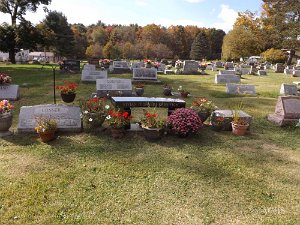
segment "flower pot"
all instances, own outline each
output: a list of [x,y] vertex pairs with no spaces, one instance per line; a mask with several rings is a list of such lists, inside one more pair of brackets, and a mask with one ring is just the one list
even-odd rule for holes
[[216,132],[223,130],[223,126],[221,125],[211,125],[211,129],[214,131],[218,131]]
[[73,102],[76,96],[76,94],[75,93],[71,94],[67,94],[61,93],[61,97],[62,99],[65,103],[69,103]]
[[154,128],[142,127],[143,131],[143,134],[146,140],[151,141],[155,141],[161,139],[163,135],[163,130],[164,132],[163,128]]
[[55,139],[55,130],[49,130],[51,131],[43,132],[38,133],[40,138],[41,138],[42,142],[46,143],[50,141]]
[[125,131],[124,127],[119,128],[111,127],[111,135],[112,137],[118,139],[116,138],[121,138],[125,135]]
[[249,126],[249,124],[245,124],[245,125],[238,124],[231,122],[232,128],[232,133],[239,136],[244,136],[246,133]]
[[144,88],[137,88],[135,89],[136,91],[137,96],[142,96],[144,93]]
[[189,93],[187,92],[180,92],[181,96],[181,97],[186,98],[188,97]]
[[86,113],[88,114],[84,114],[84,126],[89,130],[99,128],[103,125],[106,116],[101,113]]
[[4,132],[8,131],[12,124],[12,122],[13,116],[11,112],[7,113],[0,114],[0,132]]
[[197,113],[203,124],[204,121],[206,121],[210,114],[209,112],[200,112],[202,111],[198,112]]
[[171,90],[172,91],[170,88],[164,88],[163,90],[163,94],[166,96],[172,96]]

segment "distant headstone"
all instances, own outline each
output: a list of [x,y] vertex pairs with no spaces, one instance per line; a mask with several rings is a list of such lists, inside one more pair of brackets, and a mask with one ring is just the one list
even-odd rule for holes
[[157,72],[161,73],[165,73],[164,72],[166,68],[166,65],[162,63],[161,62],[158,68],[157,67]]
[[112,96],[131,96],[132,94],[132,84],[131,79],[124,79],[113,78],[109,79],[97,79],[96,81],[96,85],[97,95],[101,97]]
[[294,70],[293,72],[293,76],[300,77],[300,70]]
[[288,75],[292,75],[293,73],[293,69],[284,69],[284,74]]
[[153,68],[134,68],[133,71],[133,79],[136,80],[157,80],[157,70]]
[[215,75],[215,83],[219,84],[220,83],[239,83],[240,81],[240,76],[234,75]]
[[70,70],[78,72],[80,71],[80,61],[78,60],[65,60],[63,61],[65,66],[66,67]]
[[[222,131],[223,130],[229,131],[232,130],[231,122],[233,121],[233,111],[231,110],[215,110],[211,115],[211,122],[213,123],[219,119],[217,118],[224,118],[224,123],[222,127]],[[245,121],[249,123],[250,126],[253,118],[248,114],[243,111],[239,111],[239,117]]]
[[219,75],[236,75],[236,71],[234,70],[219,70]]
[[197,61],[191,60],[185,60],[183,64],[183,73],[186,74],[196,74],[198,73],[199,63]]
[[215,62],[216,67],[218,68],[222,68],[223,67],[223,63],[219,61]]
[[83,70],[82,72],[81,81],[84,82],[96,82],[97,79],[107,79],[107,72],[106,70],[100,71],[95,71],[97,70],[93,71]]
[[129,68],[128,63],[129,62],[123,61],[113,61],[113,66],[114,70],[116,68],[123,68],[128,69]]
[[0,85],[0,100],[7,99],[5,100],[10,100],[14,101],[19,99],[20,97],[19,89],[19,85]]
[[265,70],[258,70],[257,74],[260,76],[264,76],[268,74],[267,73]]
[[58,131],[67,132],[80,132],[82,128],[81,123],[81,111],[80,107],[76,106],[58,105],[50,104],[45,105],[25,106],[21,106],[19,117],[18,132],[33,132],[36,125],[36,118],[41,117],[51,118],[56,120],[58,125]]
[[296,65],[298,66],[294,66],[293,69],[294,70],[300,70],[300,65]]
[[242,75],[246,75],[250,73],[250,68],[241,68],[241,73]]
[[247,94],[254,95],[256,94],[255,85],[245,84],[239,84],[227,83],[226,86],[226,92],[229,94]]
[[233,70],[234,68],[234,63],[230,62],[226,62],[225,65],[225,69],[229,70]]
[[133,62],[131,66],[132,71],[134,68],[140,68],[144,67],[144,62]]
[[284,73],[285,66],[283,66],[285,65],[281,63],[277,63],[275,66],[275,73]]
[[251,66],[249,74],[253,75],[257,74],[258,70],[256,67],[252,66]]
[[280,94],[283,95],[297,95],[297,86],[294,84],[282,84],[280,90]]
[[208,64],[206,68],[206,70],[212,70],[213,66],[212,64]]
[[96,66],[91,64],[86,64],[83,66],[83,70],[94,71],[96,70]]
[[300,117],[300,97],[294,96],[280,96],[278,98],[274,114],[269,114],[268,116],[268,120],[282,126],[290,124],[295,124],[299,121]]

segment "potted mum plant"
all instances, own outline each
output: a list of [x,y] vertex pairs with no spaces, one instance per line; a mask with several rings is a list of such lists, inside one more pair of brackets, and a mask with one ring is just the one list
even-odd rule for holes
[[199,98],[193,101],[192,100],[192,105],[190,108],[197,112],[199,117],[203,123],[217,107],[215,105],[212,101],[207,99],[208,98],[203,97],[201,98]]
[[165,121],[159,118],[157,114],[155,112],[151,113],[148,111],[144,109],[143,110],[143,116],[140,121],[141,126],[143,130],[144,135],[146,139],[151,141],[158,140],[162,137],[165,124]]
[[57,129],[57,123],[55,119],[53,119],[45,117],[40,117],[36,118],[36,124],[37,122],[35,129],[42,141],[43,142],[48,142],[54,139],[55,139],[55,133]]
[[184,90],[182,86],[179,86],[178,90],[181,96],[181,97],[186,98],[187,98],[190,93],[189,91],[185,90]]
[[144,88],[145,84],[141,82],[135,84],[135,89],[137,96],[142,96],[144,93]]
[[120,138],[124,136],[125,134],[125,126],[129,124],[132,117],[130,116],[128,112],[121,112],[120,110],[112,109],[114,110],[110,110],[109,114],[106,118],[107,121],[110,127],[112,137],[115,138]]
[[101,98],[95,97],[93,98],[81,103],[82,114],[84,126],[87,130],[93,130],[101,127],[106,117],[109,113],[110,108],[111,108],[110,104],[108,104],[105,98]]
[[65,81],[63,86],[56,86],[56,89],[59,89],[61,92],[61,96],[63,101],[67,103],[69,103],[73,102],[76,96],[76,91],[78,87],[78,85],[77,84],[73,84],[66,81]]
[[12,123],[13,116],[12,113],[12,109],[14,108],[12,104],[7,100],[3,100],[1,101],[0,102],[0,132],[8,132],[10,127],[11,127]]
[[0,85],[8,85],[12,83],[12,81],[11,77],[4,73],[0,73]]
[[202,122],[199,117],[195,111],[189,108],[181,108],[177,109],[168,117],[167,122],[168,127],[170,128],[172,132],[181,137],[185,137],[191,134],[197,133],[202,127]]

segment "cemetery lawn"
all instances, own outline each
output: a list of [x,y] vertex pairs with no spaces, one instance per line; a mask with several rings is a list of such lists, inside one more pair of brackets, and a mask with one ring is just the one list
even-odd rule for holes
[[[229,132],[215,132],[205,126],[197,135],[185,138],[167,136],[155,143],[145,141],[141,133],[127,132],[125,138],[117,140],[111,138],[108,131],[99,133],[59,134],[58,138],[48,144],[42,143],[35,134],[17,135],[0,139],[0,224],[227,224],[300,224],[300,129],[295,127],[277,127],[266,120],[267,114],[274,112],[275,106],[281,83],[291,83],[300,79],[269,72],[267,76],[260,77],[247,75],[240,81],[245,84],[256,84],[257,96],[228,96],[225,92],[225,86],[214,84],[214,71],[209,75],[199,76],[185,75],[157,75],[162,82],[171,84],[176,90],[180,84],[194,96],[205,96],[214,101],[220,109],[232,109],[242,101],[246,112],[254,117],[250,133],[243,137],[234,136]],[[53,103],[52,86],[52,71],[49,67],[41,69],[40,65],[2,65],[0,71],[12,75],[13,83],[21,86],[21,99],[15,103],[14,118],[12,130],[16,131],[20,106]],[[81,84],[79,74],[62,74],[56,73],[57,84],[62,84],[65,80],[80,84],[77,96],[74,104],[78,105],[80,99],[87,99],[95,89],[95,84]],[[162,96],[162,84],[146,84],[144,96]],[[132,74],[112,76],[130,78]],[[191,104],[192,98],[187,98],[187,107]],[[58,92],[57,102],[62,103]],[[139,117],[138,109],[133,115]]]

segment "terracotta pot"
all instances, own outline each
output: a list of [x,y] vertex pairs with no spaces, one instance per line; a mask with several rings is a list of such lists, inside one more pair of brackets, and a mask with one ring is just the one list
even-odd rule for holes
[[234,124],[236,123],[231,122],[232,128],[232,133],[239,136],[244,136],[246,133],[249,126],[249,124],[244,125],[238,124]]
[[143,129],[143,134],[146,140],[151,141],[155,141],[161,139],[163,135],[163,130],[164,132],[163,128],[154,128],[142,127]]
[[12,122],[13,116],[11,112],[8,113],[0,114],[0,132],[3,132],[8,131],[12,124]]
[[42,132],[38,133],[40,138],[41,138],[42,142],[46,142],[45,143],[55,139],[55,130],[50,130],[52,131]]
[[121,138],[125,135],[125,131],[124,127],[119,128],[111,127],[111,135],[112,137],[118,139],[116,138]]
[[142,96],[144,93],[144,88],[137,88],[135,89],[136,91],[137,96]]
[[69,103],[73,102],[76,96],[76,94],[75,93],[71,94],[67,94],[61,93],[61,97],[62,99],[65,103]]

